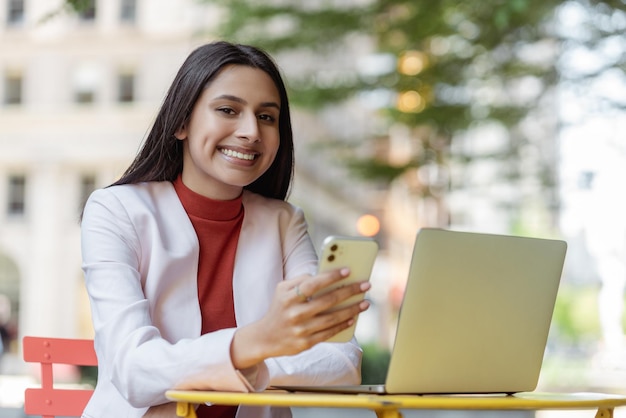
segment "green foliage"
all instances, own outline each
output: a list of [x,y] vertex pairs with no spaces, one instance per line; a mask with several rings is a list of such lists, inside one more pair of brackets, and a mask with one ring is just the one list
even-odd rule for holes
[[60,15],[65,13],[74,14],[80,14],[90,9],[91,8],[95,7],[95,0],[65,0],[61,5],[57,7],[48,13],[41,19],[40,23],[44,23],[50,20],[55,18]]
[[346,161],[349,168],[360,177],[367,180],[372,180],[384,183],[389,183],[404,173],[411,166],[416,166],[416,164],[409,164],[398,166],[394,166],[387,164],[375,159],[361,159],[351,158]]
[[93,6],[94,4],[94,0],[66,0],[66,4],[74,11],[79,13],[84,11]]
[[362,384],[379,384],[384,383],[386,376],[390,358],[390,352],[387,350],[377,345],[371,344],[371,345],[362,345],[363,352],[361,372],[362,370]]
[[[599,287],[593,286],[578,286],[574,287],[562,286],[559,291],[553,316],[553,322],[555,326],[556,338],[567,344],[576,345],[584,343],[588,341],[596,341],[601,338],[601,334],[599,318],[598,295]],[[622,324],[626,329],[626,310],[622,317]],[[626,295],[624,295],[624,302],[626,306]]]
[[98,370],[98,366],[79,366],[80,374],[81,378],[80,379],[80,383],[87,384],[91,386],[95,386],[97,382]]
[[336,40],[344,38],[347,32],[363,26],[363,18],[371,15],[371,8],[334,8],[329,2],[309,1],[284,1],[262,2],[247,0],[205,0],[222,6],[229,11],[227,19],[222,22],[221,34],[224,38],[244,43],[250,43],[274,52],[290,49],[299,49],[304,46],[322,51],[337,46]]
[[359,85],[344,85],[329,87],[319,87],[315,86],[314,81],[308,80],[294,85],[290,85],[288,89],[289,91],[291,104],[305,108],[312,109],[319,109],[329,102],[340,102],[355,93],[359,89]]

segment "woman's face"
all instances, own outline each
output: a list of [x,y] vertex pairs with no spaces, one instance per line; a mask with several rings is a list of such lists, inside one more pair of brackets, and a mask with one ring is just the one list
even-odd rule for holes
[[279,130],[280,98],[279,93],[273,81],[268,74],[261,70],[243,65],[231,65],[223,68],[203,92],[195,104],[188,122],[175,133],[176,137],[184,142],[182,179],[184,184],[192,190],[207,197],[220,200],[230,200],[239,196],[243,187],[255,181],[270,167],[278,151],[280,140]]

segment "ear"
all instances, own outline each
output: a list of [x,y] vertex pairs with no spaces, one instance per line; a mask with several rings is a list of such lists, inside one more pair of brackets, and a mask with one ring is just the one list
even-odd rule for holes
[[186,124],[183,124],[174,134],[175,137],[179,140],[183,140],[187,139],[187,129]]

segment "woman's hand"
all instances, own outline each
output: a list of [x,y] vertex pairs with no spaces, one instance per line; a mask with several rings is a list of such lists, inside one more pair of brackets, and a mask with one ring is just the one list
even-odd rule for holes
[[315,298],[311,296],[348,276],[350,272],[345,268],[330,271],[313,276],[308,275],[281,282],[277,287],[269,311],[261,320],[238,329],[234,335],[231,347],[231,358],[236,369],[244,369],[255,365],[269,357],[297,354],[315,345],[328,339],[353,324],[355,316],[369,308],[369,302],[364,300],[331,312],[327,310],[355,295],[364,293],[371,288],[369,282],[360,282],[347,284]]

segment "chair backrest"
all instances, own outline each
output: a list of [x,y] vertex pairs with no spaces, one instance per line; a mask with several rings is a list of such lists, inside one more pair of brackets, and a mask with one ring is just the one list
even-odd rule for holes
[[97,366],[97,359],[94,348],[93,340],[38,337],[27,336],[23,338],[23,357],[26,362],[41,363],[41,388],[28,388],[25,392],[24,410],[26,415],[40,415],[46,418],[53,418],[57,416],[80,417],[93,392],[91,389],[77,389],[55,388],[53,377],[53,364],[64,364],[80,366]]

